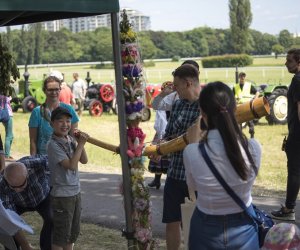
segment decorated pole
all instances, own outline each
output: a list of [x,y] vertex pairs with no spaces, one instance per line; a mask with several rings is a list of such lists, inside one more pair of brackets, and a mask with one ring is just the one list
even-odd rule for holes
[[[130,171],[129,166],[128,157],[126,153],[127,149],[126,120],[124,112],[118,112],[119,127],[120,145],[119,152],[121,155],[122,173],[124,192],[123,190],[124,198],[124,204],[126,227],[125,231],[128,235],[133,235],[134,231],[133,227],[132,216],[133,211],[132,204],[132,195],[131,188]],[[122,79],[122,68],[120,56],[121,55],[120,44],[119,22],[118,13],[112,13],[111,16],[112,26],[113,48],[115,67],[115,75],[117,99],[117,103],[119,108],[124,110],[125,103],[124,105]],[[135,241],[132,237],[127,237],[128,243],[128,249],[134,249]]]
[[[122,104],[125,109],[126,121],[127,129],[126,133],[127,137],[127,144],[121,144],[120,153],[125,154],[123,145],[127,145],[126,155],[128,160],[127,164],[128,168],[126,172],[130,171],[130,176],[128,181],[123,175],[123,191],[125,202],[131,209],[132,214],[128,218],[132,226],[130,231],[126,230],[124,234],[128,239],[133,241],[134,249],[156,249],[157,245],[155,241],[152,237],[151,214],[151,206],[149,190],[145,185],[143,176],[145,167],[144,166],[145,159],[142,155],[142,151],[144,147],[144,140],[146,136],[139,126],[142,116],[142,112],[144,105],[145,82],[143,78],[141,61],[137,39],[137,35],[133,30],[129,21],[125,9],[122,14],[122,19],[120,23],[121,57],[122,63],[123,87],[122,91],[123,95],[117,92],[117,98],[122,98]],[[131,192],[130,196],[127,192]],[[128,197],[132,198],[129,201]]]

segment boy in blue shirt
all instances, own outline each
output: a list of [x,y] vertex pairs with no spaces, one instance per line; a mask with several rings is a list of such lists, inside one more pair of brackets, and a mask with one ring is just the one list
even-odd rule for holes
[[72,115],[69,110],[62,107],[58,107],[51,113],[51,125],[53,129],[53,134],[48,144],[47,152],[48,152],[51,181],[52,188],[50,193],[51,197],[51,202],[53,213],[53,239],[52,250],[73,249],[73,246],[78,237],[80,230],[81,203],[80,188],[80,184],[78,172],[78,163],[86,164],[88,160],[84,147],[86,142],[89,137],[86,133],[79,132],[76,139],[69,135],[69,131],[71,130],[71,123]]

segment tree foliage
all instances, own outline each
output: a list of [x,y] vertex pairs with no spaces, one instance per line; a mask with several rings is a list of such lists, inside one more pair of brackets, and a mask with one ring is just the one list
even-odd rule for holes
[[15,80],[20,77],[19,71],[15,62],[8,48],[2,41],[2,36],[0,36],[0,94],[8,96],[12,95],[10,84],[11,78]]
[[[28,29],[23,28],[19,30],[10,30],[6,33],[2,33],[3,40],[5,44],[10,46],[9,50],[18,65],[48,63],[112,61],[113,57],[111,28],[99,28],[94,31],[74,33],[66,29],[54,32],[41,30],[39,26],[32,25]],[[237,53],[232,43],[232,33],[230,29],[215,29],[208,27],[199,27],[192,30],[181,32],[147,31],[136,33],[136,40],[140,46],[142,59],[167,58],[202,57]],[[279,44],[285,48],[285,51],[291,47],[300,47],[300,38],[293,38],[291,34],[286,30],[281,31],[279,37],[254,30],[249,30],[249,43],[252,48],[248,50],[248,54],[259,55],[271,54],[273,52],[272,48],[275,44]]]
[[252,17],[250,0],[230,0],[229,3],[230,28],[231,31],[232,41],[235,54],[236,53],[248,53],[251,49],[251,37],[249,32],[249,28],[252,21]]

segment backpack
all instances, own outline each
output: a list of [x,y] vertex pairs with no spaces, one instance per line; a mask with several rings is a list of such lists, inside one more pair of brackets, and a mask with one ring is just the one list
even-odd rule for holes
[[7,106],[7,97],[1,95],[0,98],[0,122],[4,123],[8,121],[10,117],[9,114]]

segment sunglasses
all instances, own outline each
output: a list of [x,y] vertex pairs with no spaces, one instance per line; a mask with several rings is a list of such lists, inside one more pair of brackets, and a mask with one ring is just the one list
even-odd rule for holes
[[19,189],[24,188],[27,183],[27,176],[26,178],[22,184],[17,186],[15,186],[11,185],[7,182],[10,188],[13,189]]

